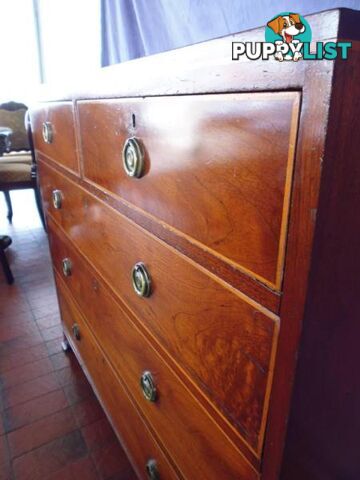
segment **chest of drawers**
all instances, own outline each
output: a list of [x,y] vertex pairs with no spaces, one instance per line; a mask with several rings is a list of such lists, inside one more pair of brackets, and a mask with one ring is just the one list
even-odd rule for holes
[[290,62],[231,60],[231,41],[262,41],[263,28],[105,69],[91,84],[73,91],[44,93],[44,100],[30,110],[39,174],[64,333],[89,378],[139,478],[193,480],[358,478],[360,467],[355,446],[358,431],[355,406],[360,399],[358,384],[350,368],[360,360],[356,342],[359,314],[359,253],[360,227],[355,204],[360,201],[359,140],[359,74],[358,13],[336,9],[309,17],[315,41],[350,39],[353,43],[348,60]]

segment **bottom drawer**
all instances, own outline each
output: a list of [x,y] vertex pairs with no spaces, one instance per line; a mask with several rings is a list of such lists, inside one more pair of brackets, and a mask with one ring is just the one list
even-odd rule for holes
[[62,319],[65,333],[75,353],[88,376],[120,439],[140,479],[167,479],[174,480],[179,478],[169,463],[167,459],[153,438],[151,433],[143,422],[129,398],[102,354],[95,340],[70,296],[61,278],[56,275],[56,281],[58,289],[58,295]]

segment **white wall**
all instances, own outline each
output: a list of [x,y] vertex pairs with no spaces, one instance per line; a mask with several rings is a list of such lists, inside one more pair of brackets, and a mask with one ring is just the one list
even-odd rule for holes
[[32,0],[0,0],[0,102],[11,100],[15,100],[22,101],[26,103],[32,98],[34,87],[40,82],[36,41],[36,36],[33,12],[33,5]]
[[40,16],[40,28],[42,44],[44,72],[44,79],[46,83],[56,84],[65,80],[67,84],[69,78],[85,78],[94,70],[100,68],[100,0],[38,0]]
[[[37,0],[38,4],[42,49],[44,82],[52,84],[71,84],[76,80],[86,78],[95,70],[99,69],[101,64],[100,0]],[[28,104],[37,100],[38,88],[41,79],[40,74],[33,5],[33,0],[0,0],[0,102],[11,100],[21,101]]]

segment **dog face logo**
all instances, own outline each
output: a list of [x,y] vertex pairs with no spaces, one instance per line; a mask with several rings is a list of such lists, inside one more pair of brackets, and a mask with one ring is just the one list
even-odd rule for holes
[[284,42],[289,43],[293,42],[293,37],[305,31],[305,25],[301,21],[299,14],[290,13],[289,15],[280,15],[271,21],[266,24],[277,34],[280,34],[282,37]]
[[[284,13],[277,16],[266,24],[272,35],[271,41],[277,45],[278,49],[277,53],[273,56],[279,61],[288,60],[298,61],[302,57],[302,53],[300,51],[296,51],[292,54],[288,53],[284,55],[283,51],[290,49],[282,48],[282,45],[286,44],[290,44],[294,47],[302,42],[304,36],[311,35],[311,31],[307,22],[297,13],[292,13]],[[302,39],[296,38],[296,37],[302,34]],[[269,38],[269,35],[265,36]]]

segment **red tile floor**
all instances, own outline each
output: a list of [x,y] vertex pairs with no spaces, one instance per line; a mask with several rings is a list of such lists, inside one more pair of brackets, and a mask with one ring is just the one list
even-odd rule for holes
[[12,227],[8,224],[4,201],[0,193],[0,234],[9,234],[14,241],[7,253],[16,282],[11,286],[7,285],[0,270],[0,480],[73,480],[134,480],[135,476],[91,388],[72,353],[63,353],[61,349],[62,332],[46,237],[37,214],[31,191],[12,192],[14,214]]

